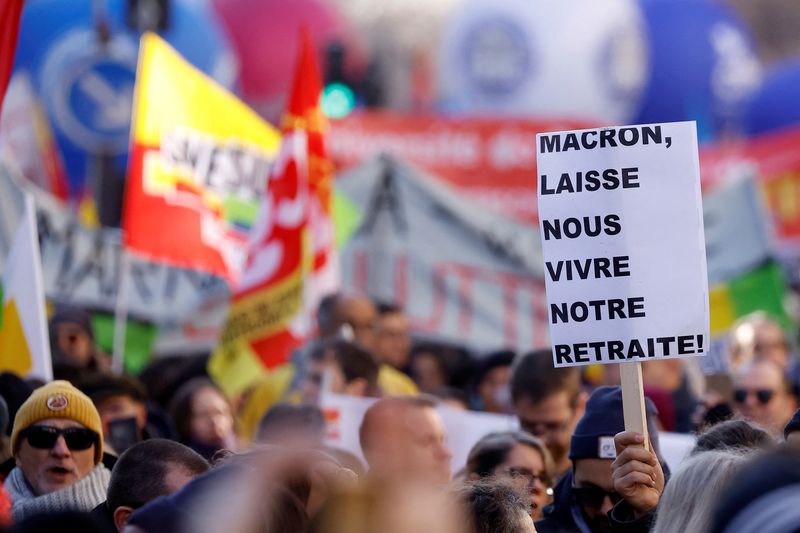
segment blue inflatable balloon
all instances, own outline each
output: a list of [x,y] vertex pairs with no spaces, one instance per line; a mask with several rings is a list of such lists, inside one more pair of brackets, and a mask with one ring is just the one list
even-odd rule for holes
[[688,120],[697,120],[700,140],[709,140],[726,131],[741,131],[744,106],[758,88],[762,77],[761,68],[749,35],[741,22],[728,8],[710,0],[641,0],[640,3],[647,26],[651,75],[638,113],[632,122],[643,123]]
[[[100,154],[112,156],[115,171],[124,172],[127,162],[133,89],[140,36],[125,24],[129,0],[27,0],[22,16],[14,71],[27,71],[43,103],[64,160],[70,184],[70,191],[74,194],[82,190],[88,176],[92,175]],[[160,34],[189,61],[230,89],[236,84],[237,66],[233,50],[223,29],[217,24],[210,6],[191,0],[171,0],[167,28]],[[98,30],[98,20],[103,20],[108,31],[106,39],[100,39],[103,32]]]
[[760,89],[748,105],[746,115],[746,132],[751,135],[755,135],[781,129],[787,127],[800,125],[800,103],[797,98],[800,93],[800,60],[795,59],[781,63],[774,67],[766,77]]

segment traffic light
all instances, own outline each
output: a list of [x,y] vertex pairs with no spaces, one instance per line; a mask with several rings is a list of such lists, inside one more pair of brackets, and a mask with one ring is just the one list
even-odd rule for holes
[[345,49],[341,43],[334,41],[327,46],[325,53],[325,72],[324,81],[325,85],[321,97],[321,108],[324,114],[330,118],[342,118],[348,115],[356,106],[356,96],[351,81],[345,73],[344,67]]
[[321,107],[324,114],[328,117],[333,119],[342,118],[346,116],[355,108],[356,100],[354,91],[346,84],[339,82],[335,82],[326,85],[323,90],[322,94]]

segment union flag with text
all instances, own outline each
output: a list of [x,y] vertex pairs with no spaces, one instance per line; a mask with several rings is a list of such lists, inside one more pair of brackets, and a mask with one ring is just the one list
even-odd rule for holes
[[206,271],[223,276],[234,282],[238,280],[247,257],[248,234],[255,220],[260,199],[266,192],[267,178],[280,143],[280,134],[238,99],[188,63],[164,41],[154,34],[147,33],[142,37],[135,90],[128,175],[123,220],[126,247],[137,254],[178,266]]
[[270,176],[266,194],[262,199],[251,235],[246,265],[235,291],[228,317],[219,345],[209,363],[209,373],[228,394],[235,394],[246,389],[269,369],[285,362],[291,351],[301,343],[303,337],[298,332],[297,322],[303,320],[305,279],[310,268],[310,247],[307,230],[309,195],[307,173],[306,138],[302,130],[284,135],[279,153]]

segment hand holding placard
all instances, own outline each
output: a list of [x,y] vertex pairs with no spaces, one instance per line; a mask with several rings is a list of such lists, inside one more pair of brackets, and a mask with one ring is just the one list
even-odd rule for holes
[[612,476],[614,489],[633,508],[636,519],[653,511],[657,506],[665,484],[664,473],[656,455],[648,445],[647,437],[637,432],[631,431],[626,431],[616,435],[614,439],[617,455],[612,465]]

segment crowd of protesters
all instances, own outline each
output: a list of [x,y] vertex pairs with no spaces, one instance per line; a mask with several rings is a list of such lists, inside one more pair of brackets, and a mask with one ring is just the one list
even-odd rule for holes
[[[595,532],[618,531],[776,533],[800,531],[800,416],[798,410],[798,365],[791,338],[779,324],[761,313],[744,318],[732,330],[725,349],[727,372],[707,377],[693,359],[644,363],[648,436],[625,430],[619,377],[614,366],[555,369],[548,348],[520,355],[510,351],[476,354],[464,348],[415,339],[403,309],[355,294],[337,294],[323,299],[317,314],[317,337],[239,397],[228,398],[206,373],[206,357],[169,357],[157,359],[138,376],[111,374],[107,357],[97,349],[88,313],[74,308],[58,308],[49,322],[55,381],[39,384],[10,373],[0,374],[0,423],[3,485],[0,494],[0,522],[7,531],[155,532],[383,532]],[[319,404],[323,392],[377,398],[360,421],[359,440],[364,463],[352,453],[326,445],[326,421]],[[459,435],[447,435],[439,409],[475,410],[516,416],[520,430],[488,433],[472,447],[464,464],[455,464],[448,445]],[[660,451],[659,432],[690,432],[697,436],[691,453],[671,472]]]

